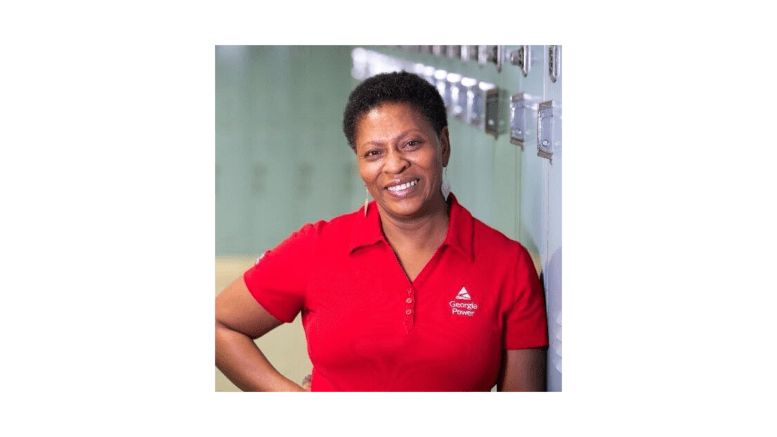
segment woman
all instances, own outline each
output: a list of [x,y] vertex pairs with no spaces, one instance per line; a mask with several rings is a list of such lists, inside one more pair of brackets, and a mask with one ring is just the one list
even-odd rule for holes
[[351,94],[344,115],[344,132],[357,160],[361,178],[374,201],[354,213],[304,226],[278,246],[262,255],[255,265],[216,298],[216,366],[236,385],[244,391],[302,391],[307,390],[276,371],[252,340],[301,314],[313,369],[310,382],[311,391],[489,391],[496,384],[501,391],[544,391],[545,351],[548,342],[544,299],[533,263],[525,248],[477,220],[444,189],[443,175],[451,154],[445,107],[437,89],[417,76],[404,72],[377,75],[364,81]]

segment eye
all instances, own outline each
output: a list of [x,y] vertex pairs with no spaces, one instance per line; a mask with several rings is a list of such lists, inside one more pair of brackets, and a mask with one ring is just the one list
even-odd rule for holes
[[370,158],[378,156],[380,154],[380,150],[368,150],[364,155],[365,158]]
[[415,139],[417,140],[412,140],[407,143],[407,146],[412,147],[416,147],[421,145],[423,141]]

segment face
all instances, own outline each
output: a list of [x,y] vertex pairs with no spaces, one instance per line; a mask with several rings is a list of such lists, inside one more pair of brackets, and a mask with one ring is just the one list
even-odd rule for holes
[[424,116],[409,103],[385,103],[360,116],[355,132],[355,146],[360,175],[371,196],[375,199],[381,213],[397,219],[410,219],[422,217],[445,205],[441,192],[442,174],[443,167],[447,166],[450,152],[447,126],[438,136]]

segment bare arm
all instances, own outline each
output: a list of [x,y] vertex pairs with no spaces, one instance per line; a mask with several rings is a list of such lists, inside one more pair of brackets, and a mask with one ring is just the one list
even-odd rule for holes
[[283,323],[271,315],[258,304],[248,290],[241,276],[217,296],[215,307],[215,351],[216,365],[227,378],[243,391],[305,391],[302,387],[283,376],[274,368],[253,341]]
[[497,391],[546,391],[545,377],[546,371],[546,353],[545,349],[534,349],[507,350],[504,354],[502,366],[497,384]]

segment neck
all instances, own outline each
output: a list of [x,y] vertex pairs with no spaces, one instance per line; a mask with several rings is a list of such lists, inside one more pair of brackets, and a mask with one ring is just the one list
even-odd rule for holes
[[428,212],[417,218],[391,217],[379,208],[383,231],[390,244],[394,247],[401,246],[418,250],[428,249],[435,250],[442,244],[447,233],[449,220],[448,206],[441,194],[439,200]]

